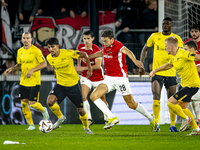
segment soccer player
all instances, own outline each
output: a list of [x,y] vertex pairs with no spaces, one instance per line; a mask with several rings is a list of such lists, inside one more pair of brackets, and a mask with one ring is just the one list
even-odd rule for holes
[[[162,26],[162,32],[153,33],[149,38],[147,42],[143,48],[141,53],[140,60],[143,63],[145,59],[148,51],[150,47],[154,46],[153,63],[153,70],[155,70],[169,61],[169,57],[165,49],[165,39],[172,36],[175,36],[178,40],[179,45],[178,46],[183,48],[183,43],[180,37],[177,35],[171,32],[172,23],[172,19],[168,17],[167,17],[163,19]],[[153,113],[155,116],[157,124],[158,122],[159,124],[160,104],[161,91],[163,84],[164,84],[167,91],[168,98],[169,98],[174,94],[176,93],[176,88],[177,84],[176,79],[176,72],[174,68],[170,68],[172,69],[156,73],[156,74],[151,80],[151,85],[153,97]],[[176,115],[172,112],[174,111],[169,110],[170,114],[170,131],[173,132],[178,132],[177,128],[175,126]],[[144,74],[145,70],[140,69],[140,75]],[[158,125],[158,131],[160,131],[160,127]]]
[[198,46],[197,50],[200,51],[200,26],[198,25],[194,25],[190,28],[190,32],[191,38],[188,39],[183,42],[186,43],[188,41],[192,40],[196,42]]
[[[90,92],[91,88],[96,88],[101,82],[104,78],[103,71],[101,66],[102,58],[92,58],[94,59],[90,59],[90,61],[92,68],[93,72],[92,76],[88,79],[86,77],[88,68],[87,67],[87,66],[83,59],[82,61],[83,67],[80,66],[81,62],[81,59],[79,59],[80,61],[78,61],[79,71],[84,71],[82,72],[81,81],[81,85],[83,98],[84,110],[86,111],[88,118],[88,124],[89,126],[93,124],[94,122],[92,119],[91,113],[90,110],[90,105],[87,99],[88,93]],[[83,33],[83,40],[84,44],[79,44],[78,46],[78,50],[81,51],[86,52],[88,56],[89,55],[94,53],[100,51],[100,48],[96,45],[92,43],[94,39],[94,35],[92,31],[90,31],[90,30]],[[101,98],[108,107],[108,103],[106,101],[105,96],[104,94]],[[104,120],[106,124],[107,117],[104,113]],[[77,67],[76,69],[78,69]]]
[[39,91],[41,83],[41,78],[40,80],[41,71],[39,71],[47,66],[46,60],[42,54],[42,52],[38,48],[31,44],[32,38],[31,34],[28,32],[24,32],[22,35],[22,42],[24,46],[17,51],[17,64],[13,67],[10,68],[5,71],[5,73],[7,76],[10,72],[21,68],[20,88],[19,89],[19,97],[21,101],[22,107],[22,111],[24,116],[27,120],[30,126],[27,130],[36,130],[36,129],[34,125],[31,112],[28,105],[33,108],[37,110],[41,111],[44,119],[49,119],[49,115],[46,107],[43,107],[39,101]]
[[193,116],[189,109],[187,107],[190,101],[192,96],[199,90],[200,84],[198,73],[195,65],[194,60],[196,61],[200,61],[200,55],[186,51],[183,49],[178,47],[178,39],[175,37],[168,37],[165,41],[165,48],[168,54],[169,56],[170,54],[169,62],[158,68],[153,70],[149,75],[150,78],[154,77],[156,74],[158,72],[171,69],[173,67],[175,68],[177,72],[181,79],[181,86],[182,88],[176,93],[168,99],[167,104],[168,106],[174,113],[182,118],[182,124],[179,131],[181,132],[186,131],[189,125],[193,128],[193,131],[187,136],[195,135],[199,135],[200,131],[198,125],[197,125]]
[[136,59],[133,53],[120,42],[116,40],[114,40],[114,35],[112,30],[108,29],[105,29],[101,34],[101,38],[103,42],[103,50],[90,55],[89,56],[90,60],[91,58],[102,57],[103,55],[104,61],[105,71],[106,75],[104,80],[101,84],[97,86],[96,90],[92,92],[90,98],[99,109],[108,116],[108,124],[104,125],[104,129],[111,129],[113,125],[117,124],[120,120],[110,111],[106,105],[100,98],[107,93],[111,91],[116,90],[121,93],[123,97],[129,108],[133,109],[137,111],[146,117],[150,122],[153,131],[155,131],[157,127],[157,123],[156,123],[154,115],[149,114],[149,112],[140,104],[134,101],[130,86],[129,84],[128,77],[126,61],[126,55],[139,67],[144,67],[142,62]]
[[[191,101],[192,99],[192,105],[196,116],[196,120],[197,118],[200,123],[200,120],[199,108],[200,94],[200,89],[196,94],[192,96]],[[190,40],[186,42],[185,45],[185,50],[186,50],[193,53],[200,54],[200,52],[196,49],[198,48],[196,43],[194,42],[196,41]],[[195,62],[197,69],[197,70],[199,74],[199,78],[200,76],[200,61],[195,61]],[[200,124],[197,125],[200,126]]]
[[[198,47],[195,52],[193,50],[193,52],[198,54],[200,52],[198,52],[200,49],[200,26],[198,25],[194,25],[190,28],[190,32],[191,38],[188,39],[183,42],[186,43],[187,41],[191,41],[191,40],[196,42]],[[192,107],[193,105],[194,112],[196,116],[197,121],[198,119],[197,123],[198,121],[200,126],[200,122],[199,107],[199,101],[195,100],[192,101]],[[196,60],[195,62],[196,66],[198,63]],[[194,96],[195,97],[196,97],[195,99],[198,97]]]
[[86,78],[89,78],[92,74],[92,69],[87,54],[83,52],[71,50],[59,49],[59,43],[57,38],[50,38],[47,42],[47,46],[50,53],[47,57],[47,60],[52,67],[53,67],[56,74],[57,82],[57,83],[51,91],[47,99],[47,104],[51,110],[58,118],[57,122],[52,126],[54,130],[58,128],[60,124],[64,122],[66,118],[62,113],[58,104],[60,104],[64,99],[67,96],[72,102],[76,107],[79,114],[80,120],[82,121],[84,128],[86,134],[95,134],[89,129],[88,125],[87,112],[86,114],[83,108],[83,101],[81,87],[78,74],[77,73],[74,67],[74,63],[73,59],[77,59],[80,57],[84,57],[84,60],[85,58],[88,69]]

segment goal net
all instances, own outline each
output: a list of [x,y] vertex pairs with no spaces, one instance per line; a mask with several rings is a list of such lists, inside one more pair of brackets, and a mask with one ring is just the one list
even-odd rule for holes
[[173,20],[173,26],[172,30],[174,33],[179,35],[182,39],[184,41],[190,37],[189,32],[189,27],[194,25],[195,24],[200,24],[200,0],[165,0],[164,6],[164,13],[165,17],[171,17]]

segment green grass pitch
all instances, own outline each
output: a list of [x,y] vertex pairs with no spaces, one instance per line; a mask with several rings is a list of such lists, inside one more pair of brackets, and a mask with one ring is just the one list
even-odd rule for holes
[[[77,150],[81,149],[88,150],[126,150],[171,150],[173,149],[178,150],[183,150],[200,149],[200,136],[187,137],[186,134],[190,133],[192,130],[187,131],[182,133],[181,132],[175,133],[169,132],[169,125],[160,125],[162,131],[158,132],[151,132],[150,125],[117,125],[112,128],[112,130],[103,130],[103,124],[94,124],[89,128],[96,134],[92,135],[86,135],[81,124],[76,125],[68,124],[62,124],[60,129],[54,130],[49,133],[41,133],[38,128],[38,125],[36,125],[36,131],[27,131],[28,125],[0,125],[0,150],[49,150]],[[16,141],[27,144],[3,145],[4,140]],[[179,130],[180,124],[176,125]]]

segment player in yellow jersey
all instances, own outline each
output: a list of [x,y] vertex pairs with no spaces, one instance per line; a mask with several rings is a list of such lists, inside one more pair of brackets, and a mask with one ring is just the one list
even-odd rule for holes
[[181,86],[182,88],[176,93],[172,96],[171,96],[167,102],[168,107],[177,115],[181,117],[182,119],[182,124],[179,131],[181,132],[186,131],[189,125],[193,128],[193,131],[187,136],[196,135],[200,135],[200,131],[198,125],[197,125],[193,116],[189,109],[187,107],[191,100],[191,97],[195,94],[196,94],[199,89],[200,85],[199,77],[196,66],[194,61],[200,61],[200,55],[195,53],[188,52],[183,49],[178,47],[178,41],[176,37],[170,37],[165,40],[165,48],[168,54],[171,54],[172,56],[169,60],[169,62],[158,68],[153,70],[149,75],[150,78],[154,77],[158,72],[168,70],[174,67],[176,70],[181,79]]
[[15,66],[10,68],[5,71],[6,76],[7,75],[13,70],[21,68],[21,75],[20,82],[19,97],[21,101],[22,107],[22,111],[30,126],[27,130],[36,130],[36,129],[34,125],[31,112],[29,108],[28,104],[33,108],[42,112],[44,120],[45,119],[49,119],[49,115],[46,107],[43,107],[39,102],[39,91],[41,83],[40,77],[41,73],[41,69],[45,68],[47,65],[46,61],[42,53],[38,48],[31,44],[32,38],[30,32],[26,32],[22,34],[22,42],[24,46],[17,51],[17,63]]
[[[169,61],[170,57],[167,53],[165,49],[165,39],[169,37],[175,36],[178,40],[178,45],[179,47],[183,47],[183,43],[180,37],[177,35],[171,32],[172,23],[172,19],[168,17],[167,17],[163,19],[162,26],[162,32],[153,33],[149,38],[146,44],[143,48],[141,53],[140,60],[143,63],[145,59],[148,51],[150,47],[154,46],[153,61],[153,66],[152,70],[155,70]],[[176,93],[176,88],[177,84],[176,79],[176,72],[174,68],[170,68],[172,69],[168,70],[156,73],[156,74],[151,80],[151,85],[153,96],[153,112],[156,118],[156,122],[159,123],[160,104],[161,90],[163,85],[163,83],[167,91],[168,98],[169,98],[174,94]],[[178,132],[177,128],[175,126],[176,115],[171,111],[169,109],[170,115],[170,131],[173,132]],[[140,75],[144,74],[145,70],[144,70],[140,68]],[[157,131],[160,131],[160,127],[158,125]]]
[[57,81],[57,83],[51,91],[47,99],[47,104],[52,111],[58,118],[57,122],[52,126],[54,130],[58,128],[60,124],[64,122],[66,118],[62,113],[58,104],[59,104],[63,101],[65,97],[68,97],[71,101],[76,107],[79,114],[79,117],[82,122],[86,134],[95,134],[89,129],[88,125],[88,121],[87,114],[84,110],[83,107],[83,100],[80,82],[79,77],[75,69],[73,59],[79,59],[77,58],[82,57],[86,60],[87,68],[88,66],[87,76],[85,77],[89,78],[92,74],[92,69],[90,64],[90,60],[85,52],[81,52],[77,50],[76,51],[72,50],[59,49],[59,43],[57,38],[50,38],[47,42],[47,46],[50,53],[47,57],[47,60],[52,67],[53,67],[56,75]]

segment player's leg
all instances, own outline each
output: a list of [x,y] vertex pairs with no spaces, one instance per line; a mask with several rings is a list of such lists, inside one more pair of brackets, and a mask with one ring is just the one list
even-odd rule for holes
[[28,130],[35,130],[35,128],[32,117],[32,114],[28,104],[29,98],[30,89],[31,88],[27,87],[20,85],[19,92],[19,97],[21,101],[22,108],[22,112],[23,114],[30,126],[29,126]]
[[54,130],[60,127],[59,125],[65,122],[66,120],[66,118],[62,113],[60,109],[60,107],[57,102],[58,100],[61,103],[66,96],[64,92],[63,91],[65,90],[63,86],[56,84],[53,89],[50,93],[50,94],[47,99],[47,104],[48,106],[51,110],[58,118],[57,123],[56,121],[53,125],[53,128]]
[[151,115],[144,107],[144,106],[134,101],[132,94],[128,94],[130,95],[123,95],[123,97],[129,108],[133,109],[140,113],[147,118],[150,122],[152,127],[152,131],[156,131],[157,129],[157,123],[156,123],[154,115]]
[[90,108],[90,105],[87,98],[88,97],[88,93],[90,92],[92,85],[91,86],[91,81],[84,77],[81,77],[81,81],[79,82],[81,82],[81,86],[83,99],[83,106],[85,107],[83,107],[85,111],[87,114],[88,122],[89,126],[93,124],[94,122],[92,119]]
[[200,115],[199,108],[200,94],[200,90],[198,90],[198,92],[194,95],[193,95],[191,99],[192,99],[192,103],[193,109],[195,113],[196,119],[198,120],[199,124],[200,127]]
[[43,107],[39,101],[39,92],[40,86],[38,85],[34,87],[31,87],[30,89],[29,104],[31,107],[37,110],[41,111],[42,115],[43,115],[43,119],[47,119],[47,120],[49,119],[49,115],[46,107]]
[[84,109],[83,106],[83,100],[81,86],[79,81],[78,84],[74,85],[75,86],[70,87],[70,89],[66,94],[67,96],[76,107],[79,114],[79,117],[82,123],[86,134],[94,134],[89,128],[88,123],[88,119],[87,114]]
[[[109,109],[109,106],[106,100],[106,96],[104,94],[101,98],[101,99],[107,106]],[[107,115],[104,113],[103,113],[105,125],[107,123],[107,119],[108,119]]]
[[[165,81],[165,85],[167,92],[168,99],[173,95],[176,93],[177,82],[176,81],[176,77],[166,77]],[[175,127],[176,115],[171,109],[169,109],[170,117],[170,131],[173,132],[178,132],[177,128]]]
[[[192,124],[191,124],[195,129],[197,125],[195,127],[196,122],[190,118],[193,118],[191,112],[186,109],[188,104],[189,104],[191,98],[198,90],[198,88],[191,88],[185,87],[181,89],[175,94],[176,95],[171,96],[169,100],[167,102],[168,107],[177,115],[181,117],[182,119],[182,124],[180,128],[180,132],[186,131],[188,127],[190,122],[192,121]],[[177,104],[179,101],[179,105]]]
[[104,84],[101,84],[91,93],[90,98],[99,109],[109,117],[107,118],[115,118],[114,114],[111,112],[107,106],[100,98],[108,92],[108,88],[106,84],[102,83]]
[[153,107],[152,105],[153,114],[155,115],[156,121],[159,125],[160,106],[160,100],[162,87],[164,82],[163,81],[163,77],[156,75],[152,78],[151,85],[153,97]]

